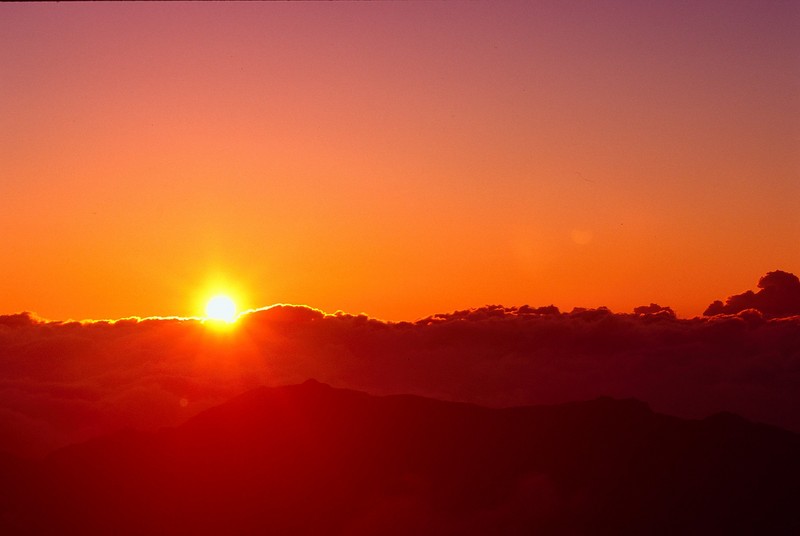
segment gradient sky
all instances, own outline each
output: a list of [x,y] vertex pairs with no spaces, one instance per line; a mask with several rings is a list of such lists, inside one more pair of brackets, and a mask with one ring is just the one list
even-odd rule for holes
[[800,8],[797,2],[630,2],[382,3],[0,4],[0,313],[29,310],[51,319],[200,314],[202,301],[216,288],[238,294],[242,308],[294,302],[399,320],[490,303],[606,307],[622,312],[652,301],[672,306],[681,317],[700,314],[711,301],[745,290],[770,269],[800,273]]

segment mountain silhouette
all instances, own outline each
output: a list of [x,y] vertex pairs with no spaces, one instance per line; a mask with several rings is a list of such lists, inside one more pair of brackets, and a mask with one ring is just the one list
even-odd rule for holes
[[168,534],[173,535],[272,534],[800,534],[800,442],[794,433],[750,422],[731,414],[719,414],[698,422],[657,414],[641,401],[604,398],[571,404],[494,409],[404,395],[378,397],[308,381],[302,385],[256,389],[200,414],[180,426],[149,433],[128,430],[55,451],[45,459],[33,463],[0,456],[0,473],[4,483],[0,498],[0,531],[4,534]]

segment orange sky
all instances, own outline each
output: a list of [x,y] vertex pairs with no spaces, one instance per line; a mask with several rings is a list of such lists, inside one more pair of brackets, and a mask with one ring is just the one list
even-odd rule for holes
[[652,301],[672,306],[681,317],[699,314],[711,301],[751,288],[767,270],[800,271],[800,4],[787,2],[706,2],[683,4],[529,2],[473,3],[237,4],[0,4],[0,301],[1,313],[29,310],[49,319],[201,314],[203,299],[219,289],[234,292],[245,309],[283,301],[398,320],[490,303],[606,307],[622,312]]

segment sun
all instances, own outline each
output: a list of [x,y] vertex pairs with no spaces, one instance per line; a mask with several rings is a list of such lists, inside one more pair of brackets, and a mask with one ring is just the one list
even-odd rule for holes
[[205,309],[207,318],[211,320],[233,323],[237,318],[237,308],[233,299],[226,295],[221,294],[212,297],[208,302]]

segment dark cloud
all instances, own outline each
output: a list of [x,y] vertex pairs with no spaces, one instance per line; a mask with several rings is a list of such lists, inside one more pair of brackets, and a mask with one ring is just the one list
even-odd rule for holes
[[0,450],[36,456],[53,448],[126,427],[149,429],[174,424],[256,386],[298,383],[313,377],[335,386],[353,388],[377,394],[408,393],[495,406],[569,402],[602,396],[633,397],[649,402],[656,411],[697,419],[722,410],[800,431],[800,317],[772,318],[754,309],[702,318],[678,319],[669,308],[652,304],[625,315],[602,308],[560,312],[556,307],[507,307],[496,305],[435,315],[414,322],[386,323],[363,315],[329,314],[303,306],[275,306],[245,314],[232,330],[217,330],[195,319],[128,319],[116,322],[75,323],[46,322],[28,314],[0,317]]
[[800,281],[796,275],[779,270],[768,273],[758,281],[759,291],[755,292],[749,290],[741,294],[731,296],[726,299],[725,303],[719,300],[714,301],[705,311],[703,315],[710,316],[720,314],[736,314],[748,309],[754,309],[771,318],[800,315]]
[[634,313],[641,315],[656,315],[670,317],[674,317],[676,316],[673,310],[669,307],[663,307],[655,303],[651,303],[650,305],[639,306],[634,308]]

